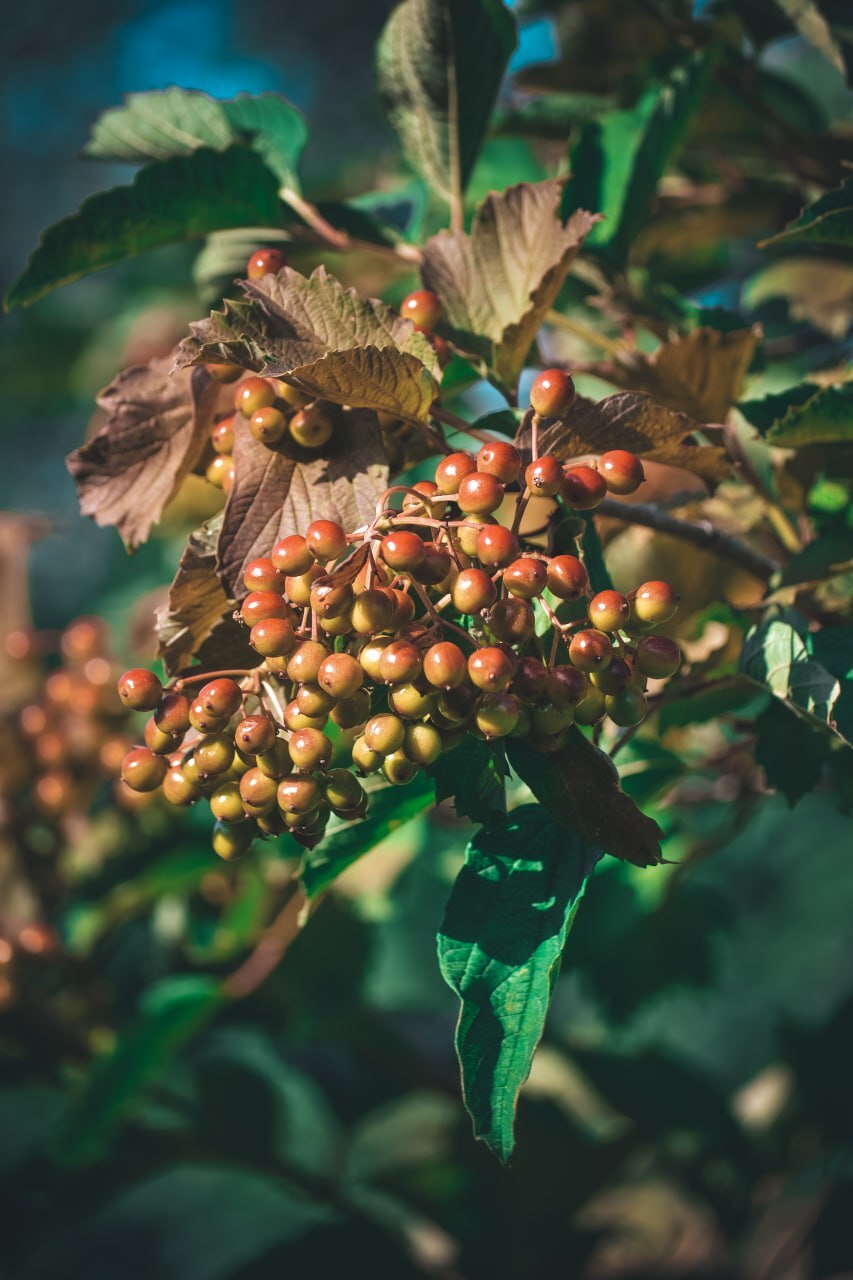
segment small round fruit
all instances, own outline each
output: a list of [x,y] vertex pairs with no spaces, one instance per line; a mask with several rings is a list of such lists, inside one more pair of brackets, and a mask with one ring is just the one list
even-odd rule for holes
[[429,714],[436,702],[436,692],[430,686],[426,692],[416,683],[408,682],[403,684],[395,685],[390,689],[388,696],[388,702],[392,711],[399,716],[407,718],[421,718]]
[[285,594],[289,602],[301,608],[310,606],[311,591],[314,584],[317,580],[324,576],[324,569],[316,562],[309,570],[302,574],[295,576],[288,576],[285,580]]
[[501,481],[491,474],[475,471],[463,477],[457,490],[457,501],[461,511],[467,514],[488,515],[497,510],[503,500],[505,489]]
[[642,675],[656,679],[667,679],[677,672],[681,663],[681,652],[677,644],[668,637],[660,635],[650,635],[639,640],[636,650],[635,664],[637,669]]
[[[439,492],[438,487],[434,481],[425,480],[415,482],[410,488],[415,492],[405,494],[403,500],[403,510],[412,514],[422,515],[428,511],[430,504],[429,500]],[[415,493],[422,496],[416,498]]]
[[549,369],[539,373],[533,384],[530,395],[530,403],[535,412],[543,417],[558,418],[565,415],[575,398],[575,388],[571,376],[563,370]]
[[234,743],[231,737],[225,733],[219,733],[206,736],[198,743],[194,751],[194,757],[199,773],[203,777],[215,776],[227,772],[234,760]]
[[331,760],[333,751],[332,744],[324,733],[316,729],[306,728],[293,733],[289,744],[292,761],[296,768],[309,771],[325,769]]
[[588,611],[590,622],[601,631],[613,632],[622,628],[629,622],[631,612],[630,605],[626,597],[620,593],[613,590],[604,590],[596,594],[589,602]]
[[434,543],[424,543],[424,557],[419,566],[412,572],[412,576],[421,584],[434,587],[446,578],[452,567],[452,561],[448,552],[445,548]]
[[437,688],[450,689],[462,683],[467,673],[467,665],[465,657],[460,647],[451,642],[438,642],[430,647],[424,655],[423,664],[424,675],[430,684]]
[[615,725],[622,727],[631,727],[641,722],[647,713],[647,705],[645,697],[639,689],[629,686],[620,692],[609,696],[605,696],[605,707],[606,713]]
[[316,683],[320,667],[325,660],[330,656],[330,649],[319,641],[307,640],[299,644],[288,659],[287,670],[287,676],[293,683]]
[[495,602],[497,594],[495,585],[488,573],[479,568],[468,568],[461,571],[451,589],[451,598],[453,605],[460,613],[474,615],[489,607]]
[[266,591],[280,594],[284,588],[286,575],[274,565],[268,557],[259,557],[248,562],[243,573],[243,582],[248,591]]
[[233,458],[226,454],[217,454],[208,465],[205,472],[205,477],[210,484],[226,493],[230,492],[235,476]]
[[250,419],[258,410],[273,405],[276,397],[275,390],[272,383],[267,379],[255,376],[250,376],[238,384],[234,394],[234,407],[241,412],[245,418]]
[[452,495],[458,493],[461,482],[467,476],[477,471],[476,461],[471,453],[459,451],[446,456],[438,465],[435,472],[435,481],[439,494]]
[[191,727],[202,733],[216,733],[225,728],[230,717],[216,715],[208,711],[200,701],[196,700],[191,706],[189,715]]
[[511,484],[518,478],[521,468],[521,454],[510,442],[497,440],[482,446],[476,456],[477,472],[493,475],[504,484]]
[[545,703],[533,707],[531,711],[531,727],[535,732],[550,735],[559,733],[570,725],[573,721],[573,708],[566,706],[561,706],[551,703]]
[[395,640],[383,650],[379,662],[379,672],[382,680],[388,684],[404,684],[415,680],[421,673],[423,665],[421,652],[413,643],[403,640]]
[[287,425],[286,419],[279,409],[273,406],[265,406],[254,413],[249,420],[249,429],[252,435],[258,442],[268,446],[275,445],[284,435]]
[[350,697],[337,701],[330,714],[332,721],[342,729],[352,729],[364,724],[370,714],[370,693],[364,689],[360,689]]
[[352,629],[360,635],[369,635],[387,629],[391,622],[395,609],[395,599],[385,590],[378,587],[363,591],[356,598],[352,608],[351,619]]
[[157,707],[163,693],[163,686],[156,674],[145,668],[135,668],[125,672],[118,681],[118,694],[123,704],[131,710],[140,711],[150,711]]
[[433,330],[442,320],[444,313],[444,309],[440,299],[433,291],[422,289],[411,292],[404,300],[400,307],[400,315],[412,321],[417,330]]
[[275,723],[269,716],[262,714],[255,714],[244,717],[237,726],[234,735],[235,744],[240,751],[249,755],[256,755],[270,750],[276,740],[276,728]]
[[552,557],[547,567],[547,589],[557,598],[563,600],[577,600],[584,594],[588,586],[588,578],[585,568],[578,558],[568,553]]
[[384,757],[380,752],[374,751],[361,736],[353,743],[352,754],[353,765],[363,774],[368,774],[376,772],[381,768]]
[[290,577],[297,577],[306,573],[314,567],[315,560],[306,540],[302,535],[294,534],[283,538],[276,543],[270,555],[270,560],[275,568]]
[[251,591],[244,599],[241,606],[241,618],[249,627],[253,627],[257,622],[270,618],[287,618],[289,612],[287,604],[279,593],[272,591]]
[[364,802],[366,797],[364,789],[359,781],[353,773],[346,769],[332,769],[323,779],[322,791],[326,801],[335,810],[341,810],[348,811],[356,808]]
[[286,258],[284,253],[281,249],[273,247],[267,247],[256,250],[247,261],[246,273],[248,280],[257,281],[269,274],[277,274],[286,264]]
[[497,640],[510,644],[519,644],[529,639],[534,634],[535,616],[532,607],[528,601],[512,597],[496,601],[488,616],[488,627]]
[[547,695],[552,703],[560,707],[575,707],[587,693],[587,682],[582,672],[573,666],[565,665],[559,665],[547,671],[546,688]]
[[443,691],[437,696],[436,705],[436,711],[446,722],[455,726],[464,723],[472,714],[477,702],[477,692],[471,684],[466,682],[453,689]]
[[232,363],[209,363],[205,367],[210,375],[218,382],[222,384],[227,384],[238,380],[244,374],[244,369],[239,365]]
[[211,842],[214,853],[225,861],[234,861],[240,859],[249,851],[255,833],[251,824],[222,824],[217,822],[212,833]]
[[581,465],[567,468],[564,473],[562,489],[562,496],[567,505],[577,510],[590,510],[597,506],[607,494],[607,487],[603,476],[596,470],[588,466]]
[[361,688],[363,677],[363,669],[357,659],[346,653],[335,653],[326,658],[319,667],[317,678],[318,685],[335,699],[343,699],[351,697]]
[[476,554],[478,537],[484,526],[497,524],[494,517],[488,515],[466,514],[464,521],[455,526],[451,535],[454,544],[457,550],[467,557],[474,558]]
[[256,765],[265,775],[279,780],[291,772],[292,766],[288,743],[284,738],[278,736],[270,749],[257,755],[255,761]]
[[581,671],[588,673],[606,668],[612,660],[614,652],[610,637],[601,631],[590,629],[586,629],[576,633],[572,638],[569,647],[569,656],[573,665]]
[[[152,717],[147,722],[144,731],[144,737],[145,745],[157,755],[170,755],[180,744],[184,735],[166,732],[158,726],[156,720]],[[42,764],[58,763],[58,755],[51,758],[52,754],[49,748],[54,736],[45,734],[37,743],[37,757]],[[57,744],[62,746],[61,739],[57,739]]]
[[168,767],[166,759],[161,755],[156,754],[146,747],[138,747],[127,753],[122,764],[121,777],[125,784],[133,790],[139,792],[150,792],[156,790],[162,783],[166,775]]
[[605,695],[613,695],[619,693],[629,685],[632,675],[632,670],[629,664],[617,654],[606,669],[591,673],[590,678],[591,683]]
[[584,697],[574,708],[574,720],[576,724],[588,726],[598,723],[605,716],[605,695],[598,689],[594,685],[590,684]]
[[672,586],[664,581],[649,581],[638,587],[632,595],[632,611],[635,618],[642,623],[648,625],[659,625],[671,619],[677,611],[679,597]]
[[197,801],[201,793],[198,788],[187,779],[182,769],[178,767],[168,769],[162,783],[163,796],[169,803],[178,807],[188,807]]
[[525,657],[519,661],[512,679],[512,692],[525,701],[535,702],[545,695],[548,680],[549,672],[542,662],[535,658]]
[[322,562],[338,559],[347,550],[348,544],[346,533],[342,526],[333,520],[319,519],[312,522],[307,528],[305,536],[307,544],[316,560]]
[[405,529],[387,534],[381,541],[380,550],[383,559],[388,566],[398,572],[408,572],[417,568],[424,559],[424,541],[416,534]]
[[232,455],[235,442],[235,415],[232,414],[216,423],[211,432],[211,443],[215,452],[222,455]]
[[478,534],[476,545],[476,556],[482,564],[488,567],[500,567],[509,563],[518,556],[519,544],[515,534],[503,525],[486,525]]
[[438,758],[442,751],[442,741],[440,732],[433,726],[425,723],[420,723],[406,726],[403,749],[407,757],[416,764],[425,767],[431,764]]
[[515,560],[504,570],[503,581],[510,594],[525,600],[530,600],[540,596],[545,588],[547,580],[547,567],[543,561],[529,556],[522,556]]
[[242,704],[242,692],[239,685],[233,680],[227,677],[219,677],[202,685],[198,695],[198,701],[207,713],[213,716],[227,718],[234,714]]
[[226,824],[232,824],[245,821],[246,815],[239,785],[235,780],[224,783],[216,789],[210,797],[209,802],[211,811],[215,819]]
[[314,397],[282,379],[276,379],[275,382],[278,398],[292,408],[303,408],[311,403]]
[[634,493],[645,479],[645,475],[641,459],[632,452],[617,449],[606,452],[598,460],[598,470],[604,478],[608,490],[618,495],[628,495]]
[[272,618],[263,620],[253,625],[250,634],[250,644],[260,656],[266,658],[287,656],[297,644],[296,634],[290,622],[282,618]]
[[278,783],[277,798],[278,807],[285,813],[307,815],[317,808],[323,797],[323,791],[319,782],[314,776],[287,776]]
[[315,404],[297,411],[290,419],[288,425],[289,432],[295,442],[306,449],[318,449],[328,442],[334,432],[334,421],[329,413]]
[[377,683],[381,682],[380,662],[385,649],[393,642],[390,637],[378,637],[367,640],[363,645],[358,654],[358,660],[363,670],[371,680]]
[[278,785],[276,779],[270,777],[256,767],[252,767],[239,780],[239,790],[245,811],[251,815],[264,814],[270,812],[275,806]]
[[387,780],[394,785],[404,785],[410,782],[418,772],[418,765],[410,759],[403,750],[397,750],[387,755],[383,760],[381,768]]
[[[320,621],[341,618],[348,618],[354,598],[352,587],[348,582],[336,582],[334,578],[325,577],[317,580],[312,586],[309,595],[310,605]],[[343,631],[349,629],[348,624]]]
[[488,692],[502,692],[508,688],[516,669],[516,663],[513,656],[503,648],[496,646],[488,646],[475,650],[469,657],[467,666],[470,680],[478,689]]
[[563,482],[563,468],[560,462],[553,456],[545,455],[529,464],[525,472],[525,484],[532,494],[544,497],[554,496],[560,492]]
[[397,716],[390,714],[380,714],[373,717],[366,723],[363,735],[364,741],[371,750],[385,756],[401,748],[404,740],[405,728],[403,721]]
[[518,721],[520,712],[518,700],[511,694],[502,692],[484,694],[477,708],[475,716],[475,723],[480,732],[488,739],[505,737],[514,729]]

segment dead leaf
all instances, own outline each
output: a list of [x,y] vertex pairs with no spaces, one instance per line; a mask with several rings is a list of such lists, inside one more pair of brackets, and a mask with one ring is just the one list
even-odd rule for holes
[[311,364],[292,369],[288,380],[313,395],[339,404],[381,411],[409,421],[427,422],[429,411],[439,392],[438,384],[420,360],[408,353],[399,351],[392,347],[382,348],[363,346],[344,351],[333,351]]

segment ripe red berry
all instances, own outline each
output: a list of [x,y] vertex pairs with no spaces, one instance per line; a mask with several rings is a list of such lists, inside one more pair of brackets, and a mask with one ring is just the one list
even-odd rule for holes
[[271,618],[287,619],[289,612],[288,606],[280,594],[274,591],[252,591],[244,599],[241,606],[241,616],[243,620],[249,627],[253,627],[257,622]]
[[231,716],[238,710],[242,702],[242,692],[238,684],[233,680],[227,677],[219,677],[204,684],[199,691],[197,700],[205,711],[211,715],[222,718]]
[[400,315],[412,321],[417,330],[433,330],[442,320],[444,313],[444,309],[441,301],[435,293],[429,290],[423,289],[410,293],[403,301],[400,307]]
[[317,684],[335,699],[345,699],[353,696],[361,687],[363,678],[363,670],[359,662],[348,653],[337,653],[329,656],[321,663],[317,675]]
[[532,606],[526,600],[510,597],[496,602],[488,615],[488,625],[495,638],[509,644],[521,643],[527,640],[534,634],[535,616]]
[[270,812],[275,806],[277,787],[276,780],[267,776],[258,767],[252,767],[239,779],[239,790],[245,811],[252,816],[262,815]]
[[334,432],[334,420],[328,411],[315,404],[299,410],[290,418],[288,425],[289,434],[297,444],[306,449],[319,449],[328,442]]
[[232,414],[216,423],[211,432],[211,443],[216,453],[223,455],[232,455],[235,442],[235,415]]
[[546,586],[547,576],[546,564],[542,561],[528,556],[522,556],[515,560],[504,570],[503,581],[508,591],[514,596],[527,600],[533,599],[541,595]]
[[467,673],[467,664],[462,650],[453,642],[438,642],[430,647],[424,655],[423,668],[425,677],[434,687],[446,689],[454,688],[464,680]]
[[279,618],[264,619],[253,626],[250,633],[250,643],[259,655],[265,658],[283,657],[290,653],[297,643],[295,632],[289,621]]
[[620,593],[613,590],[605,590],[598,593],[590,600],[588,608],[589,619],[593,626],[603,631],[610,632],[617,631],[629,622],[631,610],[627,598]]
[[587,690],[587,682],[580,670],[568,665],[559,665],[549,670],[547,674],[546,686],[547,694],[551,702],[559,707],[574,707],[583,699]]
[[452,564],[451,557],[445,548],[432,543],[424,543],[424,558],[416,570],[412,571],[412,576],[419,582],[425,585],[432,586],[436,585],[444,580],[450,571]]
[[519,549],[518,540],[511,530],[500,524],[485,526],[478,535],[476,545],[476,555],[482,564],[491,567],[499,567],[507,564],[518,555]]
[[306,541],[315,559],[323,562],[337,559],[344,554],[349,544],[346,536],[346,532],[340,524],[330,520],[320,519],[312,522],[308,527],[305,535]]
[[616,449],[607,452],[599,458],[598,468],[605,481],[608,490],[619,495],[628,495],[634,493],[646,477],[641,460],[637,455],[629,451]]
[[439,493],[447,495],[456,494],[464,477],[477,471],[477,466],[474,457],[469,453],[459,451],[446,456],[438,465],[435,472],[435,482]]
[[118,681],[118,694],[124,705],[132,710],[153,710],[158,704],[163,692],[162,683],[154,673],[145,668],[135,668],[124,673]]
[[325,769],[332,757],[332,744],[324,733],[315,729],[307,728],[295,732],[289,742],[290,753],[295,768],[309,771]]
[[234,406],[242,413],[245,418],[250,418],[260,409],[274,404],[275,398],[275,390],[271,382],[267,379],[255,376],[249,376],[237,385],[234,395]]
[[671,585],[664,581],[649,581],[638,587],[632,595],[632,610],[634,617],[644,624],[658,625],[671,619],[677,611],[679,596]]
[[132,750],[126,755],[122,764],[121,776],[126,785],[136,792],[147,792],[156,790],[165,778],[168,767],[166,759],[161,755],[156,754],[146,747],[139,747]]
[[389,567],[399,572],[415,570],[424,558],[424,541],[415,533],[404,530],[392,532],[384,536],[380,545],[381,556]]
[[290,776],[282,779],[277,788],[277,800],[279,808],[286,813],[305,815],[315,810],[323,799],[323,790],[318,780],[310,776]]
[[497,510],[503,500],[505,486],[493,475],[475,471],[463,477],[457,490],[457,501],[461,510],[466,513],[487,515]]
[[588,581],[586,570],[578,558],[569,554],[564,554],[552,558],[547,567],[547,588],[557,598],[563,600],[575,600],[580,598],[587,589]]
[[467,568],[460,572],[451,589],[451,599],[454,607],[461,613],[472,615],[476,614],[492,605],[496,599],[497,593],[495,585],[488,573],[479,568]]
[[414,681],[421,673],[423,664],[420,650],[411,642],[403,640],[395,640],[384,649],[379,660],[379,672],[382,680],[389,684],[399,685]]
[[159,729],[164,732],[171,735],[182,735],[187,732],[190,726],[189,714],[191,705],[190,700],[184,695],[179,693],[167,692],[163,696],[158,705],[154,710],[153,718]]
[[587,466],[575,466],[566,469],[563,480],[562,495],[567,505],[578,510],[590,510],[597,506],[606,495],[607,486],[603,476],[597,471]]
[[275,544],[270,555],[270,559],[275,568],[289,576],[300,576],[312,568],[315,562],[310,549],[304,537],[298,534],[293,534],[283,538]]
[[423,496],[419,500],[414,493],[407,493],[403,499],[403,510],[415,514],[424,514],[429,505],[429,499],[439,493],[438,487],[434,481],[425,480],[416,482],[410,487],[417,493]]
[[289,680],[295,683],[316,683],[320,667],[326,658],[330,656],[330,649],[319,641],[308,640],[299,644],[290,656],[287,665],[287,675]]
[[573,665],[583,672],[592,672],[606,667],[612,660],[614,651],[609,636],[598,630],[588,629],[576,633],[572,638],[569,647],[569,656]]
[[247,755],[257,755],[271,750],[276,740],[276,727],[274,722],[269,716],[261,714],[255,714],[244,717],[237,726],[234,735],[234,740],[238,749]]
[[537,659],[530,657],[524,657],[519,662],[512,680],[512,691],[525,701],[537,701],[545,694],[547,686],[549,673],[544,664]]
[[259,557],[248,562],[243,573],[243,582],[248,591],[265,591],[279,593],[283,592],[286,574],[275,567],[270,559],[265,557]]
[[482,446],[476,456],[476,464],[478,472],[492,475],[505,484],[510,484],[517,479],[521,469],[521,456],[518,450],[508,441],[495,441]]
[[287,422],[281,411],[273,406],[265,406],[253,413],[249,421],[249,429],[254,438],[263,444],[271,446],[277,443],[283,436],[287,427]]
[[286,257],[281,249],[270,247],[257,249],[249,258],[246,268],[246,274],[249,280],[255,281],[261,279],[268,274],[277,274],[286,264]]
[[415,614],[415,603],[413,597],[403,590],[398,588],[388,588],[394,602],[394,613],[391,620],[391,628],[399,631],[413,619]]
[[560,492],[563,482],[563,468],[558,459],[550,455],[545,455],[530,463],[525,472],[525,482],[531,493],[545,497],[555,495]]
[[637,669],[643,675],[657,679],[665,679],[675,674],[681,664],[681,653],[677,644],[667,636],[651,635],[641,639],[637,644],[635,661]]
[[214,714],[208,711],[200,701],[196,700],[190,707],[190,726],[202,733],[215,733],[224,728],[228,721],[229,717]]
[[548,369],[539,374],[533,384],[530,395],[530,403],[535,412],[544,417],[563,417],[571,405],[575,397],[575,387],[570,374],[558,369]]
[[468,674],[471,681],[477,688],[487,692],[501,692],[508,688],[516,669],[516,663],[512,655],[499,646],[487,646],[476,650],[468,658]]

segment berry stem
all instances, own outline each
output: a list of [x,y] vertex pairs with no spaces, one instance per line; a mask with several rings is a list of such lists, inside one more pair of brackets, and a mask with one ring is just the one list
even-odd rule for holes
[[180,692],[187,686],[225,677],[230,678],[240,678],[255,677],[257,673],[257,668],[250,669],[226,669],[193,673],[178,678],[167,686],[170,691]]
[[503,436],[479,430],[462,418],[434,402],[430,410],[430,415],[441,423],[484,443],[491,444],[496,440],[505,439]]
[[421,263],[423,254],[416,246],[405,243],[389,246],[375,244],[358,239],[335,227],[322,215],[317,207],[292,188],[285,186],[279,190],[279,196],[282,201],[290,206],[305,223],[317,236],[331,247],[341,252],[360,250],[390,254],[409,263]]

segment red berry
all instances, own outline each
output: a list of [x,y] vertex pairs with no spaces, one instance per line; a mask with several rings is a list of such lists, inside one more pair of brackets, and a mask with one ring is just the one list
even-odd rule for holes
[[257,755],[271,750],[276,740],[276,727],[274,722],[269,716],[262,714],[255,714],[244,717],[237,726],[234,735],[234,740],[238,749],[248,755]]
[[400,315],[412,321],[418,330],[433,330],[442,320],[444,313],[443,305],[435,293],[425,289],[411,292],[403,301],[400,307]]
[[284,435],[287,425],[284,415],[275,406],[265,406],[253,413],[249,421],[249,429],[254,438],[263,444],[270,446],[276,444]]
[[477,471],[477,466],[474,457],[468,452],[455,452],[445,457],[438,465],[435,472],[435,482],[439,493],[447,495],[456,494],[464,477]]
[[287,603],[283,599],[281,595],[273,591],[252,591],[244,599],[241,606],[241,617],[246,624],[251,627],[257,622],[271,618],[287,619],[289,611]]
[[159,729],[164,732],[171,735],[182,735],[187,732],[190,726],[189,714],[191,705],[190,701],[185,695],[178,693],[165,693],[155,710],[153,718]]
[[460,508],[464,513],[487,515],[495,511],[501,504],[504,494],[504,485],[493,475],[475,471],[462,478],[457,491],[457,501]]
[[162,783],[168,768],[167,762],[163,756],[155,754],[149,748],[139,747],[130,751],[123,760],[121,776],[126,785],[136,792],[148,792],[156,790]]
[[545,563],[532,557],[522,556],[515,560],[504,570],[503,581],[508,591],[513,595],[526,600],[533,599],[541,595],[546,586],[547,570]]
[[123,704],[132,710],[153,710],[158,704],[163,693],[162,683],[154,673],[145,668],[135,668],[124,673],[118,682],[118,694]]
[[509,686],[516,669],[516,663],[512,655],[499,646],[487,646],[477,650],[468,658],[468,675],[473,684],[479,689],[489,692],[501,692]]
[[560,492],[563,482],[563,466],[556,457],[545,455],[529,464],[525,472],[525,482],[531,493],[541,496],[553,496]]
[[421,673],[423,665],[421,652],[413,643],[403,640],[395,640],[384,649],[379,660],[379,674],[386,683],[398,685],[414,681]]
[[235,425],[235,415],[232,414],[216,423],[211,432],[211,443],[216,453],[223,455],[232,455],[235,441],[234,431]]
[[569,646],[569,656],[573,665],[583,672],[591,672],[604,669],[612,660],[614,651],[609,636],[598,630],[589,629],[578,632],[573,636]]
[[244,569],[243,578],[244,584],[249,591],[263,591],[279,593],[283,592],[285,581],[285,573],[275,567],[269,558],[263,557],[251,560]]
[[521,456],[518,450],[510,443],[506,441],[495,441],[481,446],[476,456],[476,463],[478,472],[492,475],[505,484],[510,484],[517,479],[521,469]]
[[498,640],[512,644],[521,643],[527,640],[534,634],[535,618],[532,606],[526,600],[510,597],[496,602],[488,615],[488,625],[492,633]]
[[285,537],[275,544],[271,553],[270,559],[275,568],[289,576],[298,576],[304,574],[314,566],[314,558],[305,538],[297,533]]
[[289,434],[297,444],[306,449],[319,449],[328,442],[334,432],[334,420],[326,410],[315,404],[299,410],[290,418],[288,425]]
[[332,757],[332,744],[326,735],[319,730],[307,728],[294,732],[289,744],[291,757],[295,767],[306,771],[321,770],[327,766]]
[[287,675],[289,680],[295,683],[315,683],[322,663],[330,656],[330,649],[319,641],[309,640],[301,643],[293,652],[289,658],[287,665]]
[[608,490],[619,495],[629,495],[636,491],[645,478],[642,462],[638,456],[628,451],[616,449],[605,453],[599,459],[598,468],[605,480]]
[[644,624],[657,625],[667,621],[673,617],[677,610],[679,597],[672,586],[664,581],[649,581],[638,587],[632,595],[632,609],[634,617]]
[[603,631],[612,632],[624,627],[630,620],[630,606],[626,597],[620,593],[613,590],[605,590],[596,594],[589,603],[588,612],[590,621],[594,626]]
[[198,695],[198,701],[204,711],[213,716],[228,718],[238,710],[242,702],[242,692],[238,684],[232,679],[225,677],[219,677],[201,686]]
[[452,563],[449,553],[442,547],[438,546],[434,543],[424,543],[424,559],[415,571],[411,575],[419,582],[425,585],[436,585],[444,580],[450,571]]
[[597,471],[587,466],[575,466],[566,469],[563,480],[562,495],[566,503],[571,507],[578,510],[590,510],[597,506],[606,495],[607,486],[603,476]]
[[502,525],[486,525],[478,535],[476,545],[476,555],[482,564],[491,567],[499,567],[507,564],[518,555],[519,545],[517,538],[509,529]]
[[347,582],[335,582],[334,579],[322,578],[313,584],[310,591],[310,606],[320,619],[333,619],[348,616],[354,599],[353,587]]
[[276,397],[274,387],[269,380],[255,376],[250,376],[239,383],[235,390],[234,397],[234,406],[247,418],[251,418],[256,412],[262,408],[273,405]]
[[429,499],[439,493],[438,485],[433,481],[426,480],[415,482],[410,488],[423,497],[419,499],[413,493],[407,493],[403,499],[403,510],[415,514],[423,514],[429,506]]
[[305,535],[306,541],[315,559],[323,562],[337,559],[344,554],[349,544],[344,529],[338,522],[321,519],[312,522],[308,527]]
[[451,689],[462,683],[467,673],[467,664],[462,650],[453,642],[440,642],[431,646],[424,655],[423,664],[424,674],[429,683],[438,688]]
[[262,815],[270,812],[274,808],[278,789],[276,780],[263,773],[258,767],[252,767],[239,779],[239,790],[245,811],[252,816]]
[[256,250],[249,259],[246,268],[246,274],[249,280],[258,280],[269,274],[277,274],[286,264],[286,257],[281,249],[269,247]]
[[575,600],[580,598],[587,589],[588,581],[586,570],[578,558],[569,554],[564,554],[552,558],[547,567],[547,588],[557,598],[563,600]]
[[575,397],[575,390],[573,380],[569,374],[559,369],[548,369],[539,374],[533,384],[530,395],[530,403],[536,413],[544,417],[563,417],[571,405]]
[[490,576],[484,570],[476,568],[468,568],[461,571],[452,586],[451,595],[453,606],[461,613],[472,615],[476,614],[492,605],[496,599],[496,587]]
[[637,645],[635,662],[638,671],[645,676],[657,679],[667,679],[678,670],[681,660],[681,653],[677,644],[667,636],[651,635],[641,639]]
[[363,677],[363,670],[357,659],[346,653],[338,653],[328,656],[320,665],[317,675],[317,684],[335,699],[343,699],[351,697],[361,688]]
[[548,669],[537,659],[530,657],[525,657],[520,660],[512,681],[512,691],[526,701],[537,701],[545,694],[549,675]]
[[416,569],[424,559],[424,541],[417,534],[404,530],[388,533],[381,541],[380,548],[382,558],[389,567],[401,573]]
[[587,683],[581,671],[572,666],[560,665],[548,670],[546,684],[547,694],[553,704],[559,707],[572,707],[578,704],[586,694]]

